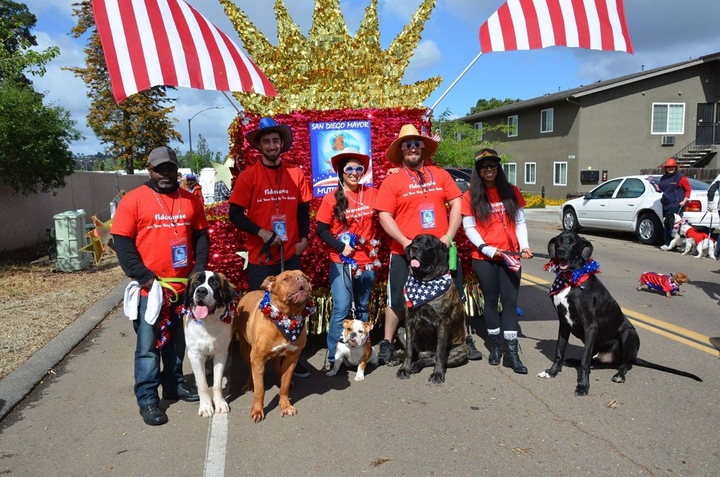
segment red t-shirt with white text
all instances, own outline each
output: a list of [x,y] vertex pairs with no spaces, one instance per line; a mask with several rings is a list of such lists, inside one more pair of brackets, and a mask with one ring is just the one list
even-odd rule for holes
[[[334,208],[336,204],[336,200],[334,191],[325,195],[318,210],[316,218],[318,222],[329,224],[330,232],[336,237],[342,232],[348,232],[356,234],[358,238],[365,238],[365,244],[358,243],[355,252],[352,256],[358,264],[363,265],[371,263],[378,257],[370,257],[369,253],[371,248],[370,241],[376,238],[376,227],[374,221],[374,207],[378,191],[372,187],[360,185],[357,191],[344,190],[348,201],[348,207],[345,213],[349,228],[342,224],[334,215]],[[341,263],[339,253],[332,249],[330,253],[330,258],[333,262]]]

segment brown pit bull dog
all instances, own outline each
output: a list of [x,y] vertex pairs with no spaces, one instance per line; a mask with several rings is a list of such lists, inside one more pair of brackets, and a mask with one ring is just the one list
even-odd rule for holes
[[275,357],[274,368],[280,382],[279,403],[282,416],[293,416],[298,411],[290,404],[289,395],[292,376],[301,352],[306,345],[307,337],[306,319],[313,312],[312,289],[308,276],[298,270],[291,270],[266,278],[262,285],[262,290],[257,290],[246,293],[238,303],[235,328],[239,337],[241,354],[244,360],[250,364],[251,373],[242,391],[254,390],[254,400],[251,410],[251,420],[256,423],[264,419],[264,380],[265,362]]

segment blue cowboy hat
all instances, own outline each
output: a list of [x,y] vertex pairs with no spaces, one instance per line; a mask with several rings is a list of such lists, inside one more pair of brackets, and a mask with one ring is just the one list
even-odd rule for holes
[[248,132],[245,137],[249,144],[255,149],[260,150],[259,138],[263,135],[273,132],[277,132],[280,136],[283,143],[280,153],[285,152],[290,149],[293,141],[293,134],[291,128],[288,126],[279,124],[272,118],[267,116],[261,118],[259,124],[259,128],[255,130]]

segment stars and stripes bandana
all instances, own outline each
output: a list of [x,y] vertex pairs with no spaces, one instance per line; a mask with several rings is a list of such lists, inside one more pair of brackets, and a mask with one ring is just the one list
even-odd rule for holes
[[575,287],[584,288],[583,283],[592,275],[599,274],[599,264],[595,260],[589,259],[580,269],[574,270],[560,270],[557,266],[556,258],[554,258],[544,266],[544,270],[556,273],[556,277],[550,288],[549,295],[551,296],[558,293],[568,287]]
[[411,275],[407,279],[404,289],[404,293],[408,308],[413,308],[418,307],[438,297],[447,291],[450,287],[452,283],[452,276],[448,273],[431,281],[420,281],[416,279]]

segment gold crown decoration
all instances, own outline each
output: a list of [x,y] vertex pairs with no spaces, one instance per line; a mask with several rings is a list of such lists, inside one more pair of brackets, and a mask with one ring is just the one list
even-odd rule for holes
[[354,38],[350,37],[338,0],[316,0],[309,37],[305,37],[288,13],[283,0],[276,0],[274,9],[277,20],[278,46],[273,46],[240,9],[230,0],[219,0],[250,56],[272,82],[278,92],[278,97],[267,97],[256,93],[238,92],[233,94],[248,113],[260,115],[284,114],[304,110],[358,109],[371,108],[419,108],[443,80],[438,76],[404,86],[401,81],[436,1],[424,0],[405,27],[397,36],[386,51],[382,49],[379,41],[378,0],[372,0]]

